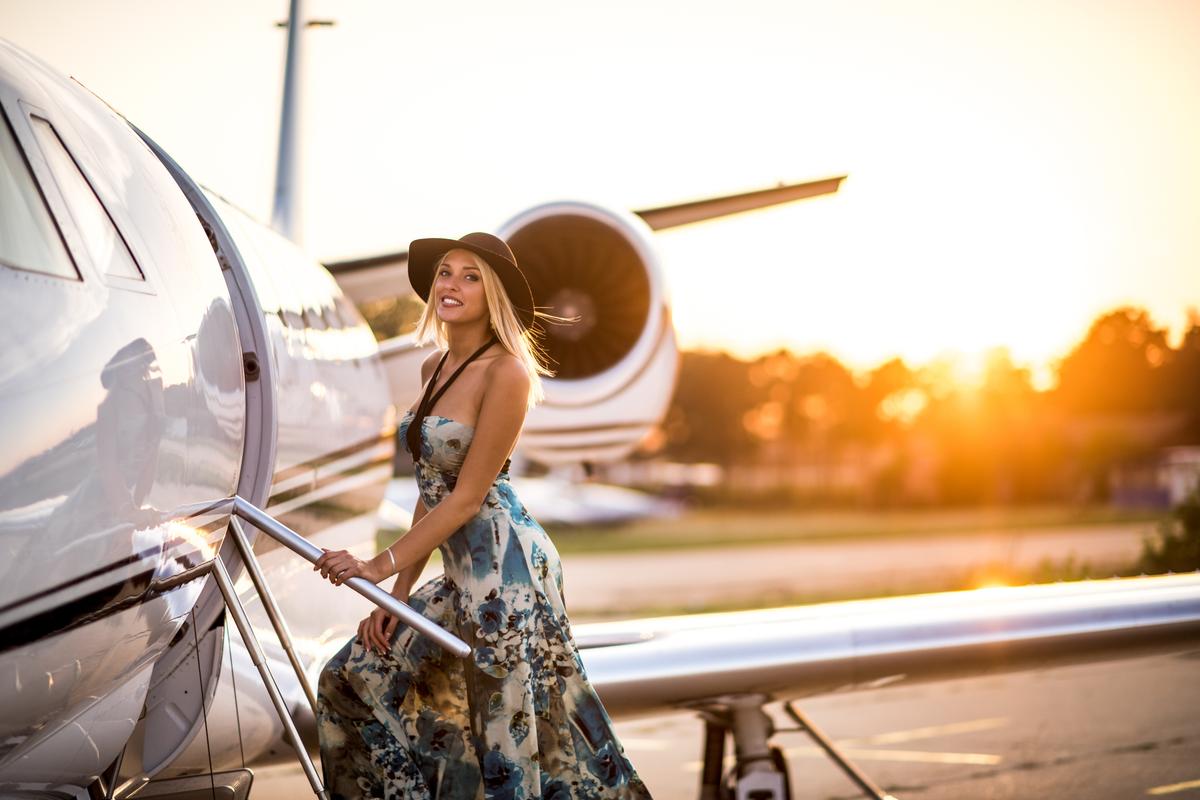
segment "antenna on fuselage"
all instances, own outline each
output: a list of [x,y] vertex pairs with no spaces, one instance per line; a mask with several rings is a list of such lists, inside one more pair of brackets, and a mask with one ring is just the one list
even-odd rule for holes
[[295,243],[302,244],[303,208],[301,162],[302,149],[301,134],[304,60],[302,30],[311,27],[328,27],[334,24],[332,20],[307,20],[304,10],[305,0],[290,0],[288,21],[277,23],[277,27],[286,27],[288,33],[274,195],[271,227]]

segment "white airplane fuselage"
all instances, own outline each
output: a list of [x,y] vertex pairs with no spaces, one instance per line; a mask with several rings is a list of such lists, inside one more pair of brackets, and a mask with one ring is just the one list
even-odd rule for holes
[[6,336],[0,372],[0,678],[0,788],[27,789],[62,784],[85,786],[120,755],[157,684],[191,655],[220,612],[220,601],[206,576],[162,592],[159,583],[221,555],[229,514],[204,508],[241,491],[301,533],[315,534],[375,512],[390,474],[394,413],[374,337],[326,271],[291,244],[169,169],[128,124],[81,87],[0,40],[0,157],[12,181],[5,187],[0,242],[0,316]]

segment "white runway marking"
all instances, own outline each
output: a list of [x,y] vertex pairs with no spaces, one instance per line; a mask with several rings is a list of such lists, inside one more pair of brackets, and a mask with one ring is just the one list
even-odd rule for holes
[[859,738],[850,738],[838,740],[838,745],[874,745],[891,744],[948,735],[986,730],[1002,727],[1008,723],[1008,717],[991,717],[941,725],[920,727],[915,729],[887,732]]
[[[1000,763],[1003,757],[995,754],[881,749],[854,745],[871,745],[892,744],[998,728],[1008,724],[1008,717],[990,717],[960,722],[876,734],[864,737],[840,739],[835,741],[847,757],[857,760],[921,763],[983,765],[992,766]],[[803,746],[784,749],[786,757],[810,757],[827,758],[825,751],[817,746]],[[682,765],[683,771],[696,772],[701,768],[701,761],[691,761]]]

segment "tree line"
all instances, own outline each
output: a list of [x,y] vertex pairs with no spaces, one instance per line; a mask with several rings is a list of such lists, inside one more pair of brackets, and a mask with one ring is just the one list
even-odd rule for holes
[[719,464],[731,476],[757,476],[758,486],[809,493],[816,499],[848,499],[878,504],[1024,502],[1106,499],[1113,467],[1151,457],[1167,445],[1200,445],[1200,316],[1193,312],[1181,343],[1172,348],[1166,328],[1158,325],[1143,308],[1120,307],[1097,317],[1080,342],[1054,365],[1052,388],[1036,389],[1029,369],[1015,364],[1005,349],[992,351],[979,382],[966,386],[947,375],[945,363],[914,367],[897,358],[857,375],[826,352],[803,355],[781,350],[746,361],[722,352],[683,352],[675,394],[659,434],[648,439],[638,457]]

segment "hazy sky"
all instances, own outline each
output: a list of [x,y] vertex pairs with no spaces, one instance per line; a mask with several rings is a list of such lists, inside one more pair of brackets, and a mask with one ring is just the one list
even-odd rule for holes
[[[918,363],[950,350],[972,356],[993,345],[1007,345],[1019,361],[1040,362],[1066,351],[1098,313],[1121,303],[1140,304],[1178,332],[1188,308],[1200,302],[1200,2],[738,2],[386,2],[313,0],[309,11],[338,25],[310,32],[307,145],[307,245],[323,260],[405,248],[411,238],[494,228],[525,207],[555,198],[578,198],[631,209],[845,173],[850,176],[836,196],[659,234],[677,328],[685,346],[723,347],[745,355],[784,345],[804,351],[823,348],[861,368],[898,354]],[[263,219],[269,216],[282,77],[284,0],[74,2],[0,0],[0,34],[82,81],[162,144],[193,176]]]

